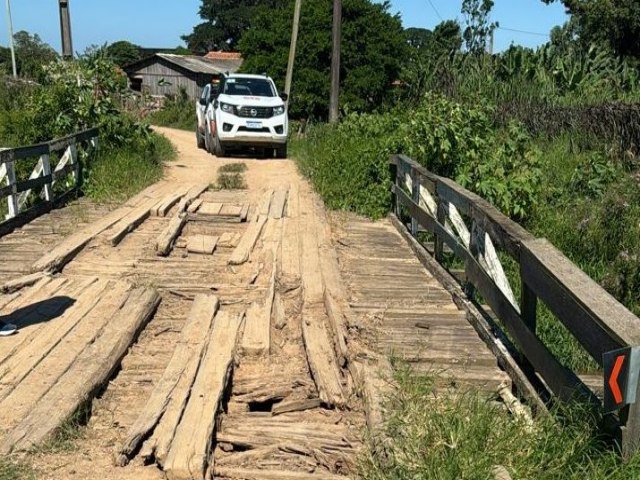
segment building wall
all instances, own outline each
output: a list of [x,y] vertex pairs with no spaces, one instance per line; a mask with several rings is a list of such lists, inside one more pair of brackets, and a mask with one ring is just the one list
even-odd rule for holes
[[199,97],[202,89],[211,79],[211,75],[205,75],[193,73],[186,73],[163,63],[156,59],[150,64],[141,68],[134,72],[130,72],[129,76],[132,84],[138,79],[142,79],[142,92],[152,95],[157,95],[161,96],[178,94],[181,88],[185,89],[189,97],[194,100]]

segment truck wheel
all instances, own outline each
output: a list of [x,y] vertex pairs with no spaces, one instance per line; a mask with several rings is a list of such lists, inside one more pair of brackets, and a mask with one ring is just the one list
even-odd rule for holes
[[281,159],[286,159],[288,151],[287,144],[283,144],[285,145],[276,148],[276,158]]
[[215,156],[220,158],[225,156],[226,152],[226,149],[222,144],[219,139],[220,138],[216,136],[213,142],[213,144],[214,152]]
[[196,136],[197,144],[197,148],[201,149],[205,149],[206,145],[205,144],[205,140],[198,129],[196,129]]
[[204,139],[205,145],[205,149],[209,154],[213,153],[212,148],[212,144],[211,137],[208,131],[205,129]]

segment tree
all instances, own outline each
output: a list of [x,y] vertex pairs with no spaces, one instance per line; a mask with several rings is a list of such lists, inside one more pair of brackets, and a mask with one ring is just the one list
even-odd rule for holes
[[128,65],[135,62],[141,58],[141,54],[140,47],[130,42],[122,40],[124,41],[118,41],[113,43],[106,48],[106,55],[112,62],[121,67]]
[[640,2],[637,0],[541,0],[548,4],[561,1],[565,6],[575,23],[576,31],[580,40],[585,46],[595,43],[605,43],[621,56],[626,57],[640,58]]
[[[389,2],[373,3],[369,0],[343,0],[343,13],[341,87],[341,106],[350,111],[370,111],[382,106],[389,92],[391,83],[399,78],[402,62],[406,57],[408,48],[400,18],[389,13]],[[330,80],[332,15],[333,0],[315,0],[305,2],[301,17],[300,32],[290,105],[290,111],[293,117],[312,117],[325,119],[328,114],[328,104]],[[288,0],[286,7],[274,9],[262,7],[256,10],[251,28],[242,36],[239,46],[245,60],[243,70],[249,72],[268,72],[282,87],[285,79],[293,16],[294,0]]]
[[38,34],[32,35],[25,31],[20,31],[14,34],[14,41],[16,56],[17,69],[20,76],[36,80],[40,80],[43,75],[43,67],[59,58],[59,56],[51,46],[41,40]]
[[463,37],[468,51],[474,54],[484,53],[487,49],[487,44],[495,29],[500,25],[496,22],[491,22],[489,17],[494,5],[494,0],[463,0],[462,8],[462,12],[465,18],[466,27],[463,33]]
[[249,28],[254,12],[261,7],[276,8],[285,5],[288,0],[203,0],[199,12],[200,17],[206,21],[194,27],[192,33],[182,37],[187,43],[189,50],[204,53],[213,50],[235,50],[235,49],[243,34]]

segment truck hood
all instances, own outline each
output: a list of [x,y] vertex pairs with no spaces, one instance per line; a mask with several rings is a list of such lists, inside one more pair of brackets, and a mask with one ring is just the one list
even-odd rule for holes
[[254,106],[275,107],[284,105],[284,101],[279,97],[270,97],[248,96],[241,96],[235,95],[231,96],[222,94],[218,96],[218,101],[238,106]]

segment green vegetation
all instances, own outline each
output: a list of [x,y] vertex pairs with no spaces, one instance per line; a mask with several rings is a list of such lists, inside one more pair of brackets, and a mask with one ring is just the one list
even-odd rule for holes
[[141,59],[141,51],[139,46],[125,40],[115,42],[105,47],[105,51],[108,58],[115,64],[121,67],[131,64]]
[[[58,55],[52,47],[47,44],[36,34],[32,35],[25,31],[20,31],[14,34],[14,45],[16,56],[16,62],[17,72],[20,77],[36,81],[40,81],[44,74],[44,66],[53,61],[59,59]],[[0,74],[4,73],[8,74],[12,73],[12,66],[10,48],[0,47]]]
[[[149,127],[136,121],[124,108],[124,101],[129,94],[127,80],[115,67],[103,48],[88,53],[72,64],[57,61],[41,66],[42,73],[39,86],[0,78],[0,144],[4,147],[28,145],[51,140],[96,126],[100,127],[100,151],[94,158],[82,158],[85,165],[85,177],[84,192],[98,200],[110,200],[123,199],[158,179],[162,171],[162,163],[175,153],[166,140],[152,133]],[[18,163],[18,176],[29,175],[35,159],[31,162]]]
[[215,188],[222,190],[239,190],[246,189],[247,187],[244,177],[241,173],[219,173],[216,183]]
[[220,167],[218,171],[221,173],[242,173],[246,171],[247,170],[247,166],[246,164],[241,162],[242,163],[230,163]]
[[195,103],[189,99],[185,90],[181,90],[178,96],[174,98],[168,98],[162,109],[147,116],[146,119],[150,124],[155,125],[191,131],[195,132],[197,125],[197,120],[195,112]]
[[18,462],[13,461],[7,458],[0,458],[0,480],[35,480],[36,476],[32,469],[28,466]]
[[636,456],[627,463],[622,463],[618,455],[598,435],[594,427],[597,423],[592,415],[576,406],[558,411],[548,417],[537,418],[532,427],[510,415],[501,406],[473,392],[451,395],[435,390],[433,378],[417,376],[402,368],[396,374],[397,391],[387,405],[387,421],[382,433],[388,440],[373,439],[371,448],[364,456],[359,469],[360,478],[370,480],[442,479],[473,480],[493,479],[492,470],[497,466],[503,466],[514,479],[559,480],[623,480],[640,477],[640,457]]

